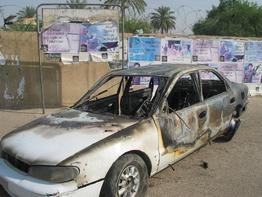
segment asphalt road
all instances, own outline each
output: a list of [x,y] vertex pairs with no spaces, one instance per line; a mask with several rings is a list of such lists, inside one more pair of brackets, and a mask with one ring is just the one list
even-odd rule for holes
[[[247,112],[241,118],[242,123],[236,135],[230,143],[213,143],[201,149],[178,163],[173,165],[174,169],[168,168],[151,178],[148,193],[146,197],[236,197],[262,197],[262,108],[262,97],[255,97],[250,99],[250,101]],[[8,111],[0,111],[0,137],[11,130],[41,115],[33,110],[27,110],[26,112]],[[200,166],[203,161],[208,162],[208,168],[205,169]],[[0,188],[0,197],[8,197],[8,195]]]

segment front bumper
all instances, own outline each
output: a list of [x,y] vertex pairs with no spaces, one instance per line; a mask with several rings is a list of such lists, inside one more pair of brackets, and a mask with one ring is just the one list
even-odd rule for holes
[[33,178],[11,166],[8,162],[1,158],[0,159],[0,185],[13,197],[45,197],[43,196],[62,197],[64,196],[69,197],[82,197],[87,196],[98,197],[103,183],[103,181],[98,182],[94,184],[78,189],[75,181],[64,183],[53,183]]

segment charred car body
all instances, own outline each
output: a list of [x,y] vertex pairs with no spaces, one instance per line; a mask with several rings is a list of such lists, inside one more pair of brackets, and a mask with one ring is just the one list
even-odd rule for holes
[[214,69],[204,66],[178,65],[164,64],[111,72],[106,75],[72,107],[63,111],[36,120],[12,132],[4,137],[1,142],[2,156],[0,160],[0,183],[11,196],[27,197],[32,196],[109,196],[144,196],[147,188],[147,178],[176,162],[215,139],[222,138],[227,142],[232,138],[240,123],[239,117],[246,107],[248,90],[245,85],[230,82]]

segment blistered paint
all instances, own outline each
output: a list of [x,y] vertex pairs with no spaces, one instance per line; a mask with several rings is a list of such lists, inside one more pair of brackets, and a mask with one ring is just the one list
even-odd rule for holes
[[71,118],[61,117],[56,117],[52,115],[48,115],[47,117],[49,121],[53,124],[60,124],[67,121],[75,122],[79,122],[79,123],[83,122],[88,123],[103,122],[104,120],[99,119],[95,117],[89,116],[89,113],[87,112],[82,112],[79,116]]
[[[65,110],[65,111],[42,118],[36,121],[36,123],[15,132],[15,134],[10,134],[3,139],[1,143],[3,150],[25,162],[32,164],[55,165],[78,152],[126,127],[135,123],[130,121],[119,124],[108,120],[106,124],[102,124],[103,120],[97,118],[89,113],[83,112],[78,112],[75,110]],[[106,132],[109,128],[112,132]],[[60,126],[64,124],[67,127]],[[111,128],[109,124],[113,125]],[[72,125],[70,129],[70,124]]]

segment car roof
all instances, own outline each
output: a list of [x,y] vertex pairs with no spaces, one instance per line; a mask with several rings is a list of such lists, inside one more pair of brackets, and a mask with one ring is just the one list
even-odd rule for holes
[[127,69],[114,71],[111,73],[114,75],[118,75],[135,76],[137,75],[154,76],[171,77],[179,73],[179,72],[188,71],[193,71],[201,69],[212,69],[211,67],[202,65],[184,64],[168,64],[164,63],[166,64],[158,64],[145,66],[134,68]]

